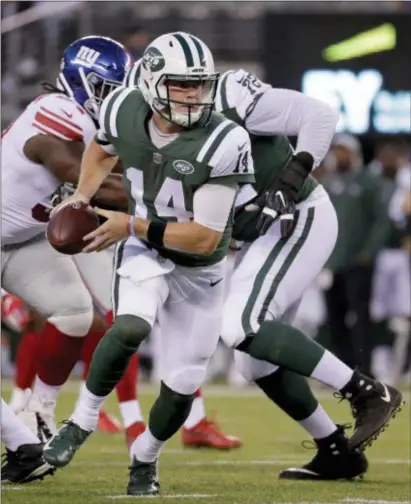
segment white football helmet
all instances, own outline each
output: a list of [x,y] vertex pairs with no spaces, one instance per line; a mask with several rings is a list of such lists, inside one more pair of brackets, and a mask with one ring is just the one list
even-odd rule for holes
[[[216,90],[219,74],[215,72],[213,56],[206,44],[192,35],[182,32],[176,32],[163,35],[154,40],[146,49],[141,62],[141,68],[138,86],[147,102],[154,111],[170,122],[188,128],[196,124],[205,125],[210,119],[214,104]],[[170,99],[168,84],[171,81],[185,83],[193,82],[201,85],[202,97],[197,103],[183,102]],[[184,105],[184,110],[178,110],[178,105]]]

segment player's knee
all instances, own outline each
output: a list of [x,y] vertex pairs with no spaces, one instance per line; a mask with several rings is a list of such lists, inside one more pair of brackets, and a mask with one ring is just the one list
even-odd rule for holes
[[230,348],[235,348],[244,340],[245,334],[241,322],[241,314],[229,313],[231,314],[223,316],[223,321],[220,336],[226,345]]
[[237,371],[243,376],[246,381],[252,382],[262,378],[270,375],[278,369],[278,367],[268,362],[260,360],[255,359],[247,354],[243,352],[239,351],[234,351],[235,366]]
[[123,346],[137,350],[141,343],[147,338],[151,331],[151,326],[147,321],[139,317],[132,315],[121,315],[115,318],[110,334],[113,334]]
[[204,364],[200,364],[184,367],[165,376],[162,381],[172,390],[180,394],[187,395],[194,394],[201,386],[205,380],[208,360]]
[[77,291],[68,286],[66,293],[54,301],[58,303],[47,320],[58,328],[63,333],[73,337],[83,337],[88,333],[92,324],[94,311],[91,297],[85,288]]
[[77,313],[55,315],[49,318],[49,322],[56,326],[57,329],[67,335],[74,337],[84,337],[88,333],[92,323],[93,317],[93,310],[91,306],[90,309],[83,312]]
[[183,406],[187,405],[191,406],[195,396],[195,391],[187,394],[179,392],[173,389],[169,386],[163,381],[160,388],[160,396],[169,404],[173,404],[176,408],[180,408]]

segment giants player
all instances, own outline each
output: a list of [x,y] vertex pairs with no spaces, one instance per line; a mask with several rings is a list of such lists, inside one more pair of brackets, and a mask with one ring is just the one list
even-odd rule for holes
[[[56,87],[49,85],[50,94],[44,94],[35,99],[17,119],[2,135],[2,180],[3,190],[2,213],[2,287],[21,298],[48,320],[36,357],[37,376],[31,397],[23,413],[24,420],[35,433],[43,429],[43,435],[54,429],[53,416],[57,395],[81,354],[84,336],[89,335],[89,347],[95,347],[105,329],[104,320],[93,307],[99,307],[102,315],[109,317],[112,261],[110,254],[78,255],[74,258],[57,253],[45,239],[45,231],[53,198],[58,194],[63,183],[77,183],[82,152],[96,132],[100,103],[109,92],[121,84],[131,64],[131,56],[122,45],[108,38],[93,36],[83,38],[71,44],[64,53]],[[106,204],[122,203],[123,193],[120,177],[113,174],[107,178],[96,199]],[[144,428],[136,403],[133,412],[136,423],[132,439]],[[94,348],[88,351],[90,359]]]

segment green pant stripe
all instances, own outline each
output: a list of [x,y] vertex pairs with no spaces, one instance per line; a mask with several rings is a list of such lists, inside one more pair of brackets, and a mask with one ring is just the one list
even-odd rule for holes
[[[263,322],[266,316],[269,306],[273,299],[278,289],[280,283],[283,279],[291,265],[303,246],[308,236],[311,229],[314,216],[314,208],[310,208],[307,213],[306,221],[301,235],[290,251],[276,275],[265,298],[257,320],[260,325]],[[279,255],[288,241],[288,239],[281,238],[276,244],[261,268],[256,277],[253,288],[242,314],[242,323],[243,329],[246,335],[253,332],[251,324],[251,317],[260,292],[262,288],[267,275]],[[300,213],[296,213],[297,224],[300,217]]]
[[[251,325],[251,315],[261,289],[267,274],[273,265],[278,256],[288,241],[288,238],[281,238],[276,244],[268,256],[258,273],[254,282],[253,288],[248,299],[242,314],[242,326],[245,333],[247,335],[253,332]],[[295,217],[298,219],[298,215]]]
[[305,243],[312,227],[313,219],[314,221],[315,208],[313,207],[307,211],[307,218],[302,233],[286,258],[283,264],[279,270],[264,301],[262,308],[258,317],[258,323],[261,324],[265,319],[269,307],[278,289],[278,287],[281,282]]
[[114,272],[113,270],[114,278],[114,282],[112,296],[112,303],[113,317],[115,317],[117,313],[118,307],[119,290],[120,276],[117,272],[118,268],[121,266],[123,257],[126,240],[125,240],[119,244],[116,250],[116,253],[114,259]]

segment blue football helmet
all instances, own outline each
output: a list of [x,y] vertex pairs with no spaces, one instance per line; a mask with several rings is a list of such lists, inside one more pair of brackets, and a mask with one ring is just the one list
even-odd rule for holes
[[130,52],[121,44],[107,37],[97,36],[88,36],[79,39],[70,44],[64,52],[57,81],[57,87],[71,97],[90,114],[93,119],[98,120],[99,109],[104,98],[114,89],[122,84],[133,63],[133,59]]

